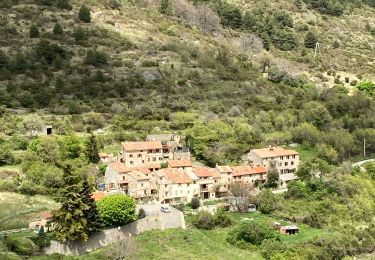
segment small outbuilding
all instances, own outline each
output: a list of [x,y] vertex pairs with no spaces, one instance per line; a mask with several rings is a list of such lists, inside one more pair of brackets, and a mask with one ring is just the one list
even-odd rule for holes
[[53,214],[49,211],[45,211],[47,212],[43,212],[40,214],[40,218],[31,220],[29,222],[29,229],[31,230],[35,230],[33,231],[38,232],[43,228],[45,233],[46,232],[52,231],[52,227],[49,222],[52,218]]
[[297,226],[293,225],[291,226],[281,226],[280,229],[280,233],[283,234],[293,235],[299,233],[299,228]]

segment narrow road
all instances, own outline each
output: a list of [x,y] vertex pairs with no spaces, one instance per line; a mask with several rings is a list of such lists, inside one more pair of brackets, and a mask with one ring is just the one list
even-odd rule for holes
[[369,159],[361,161],[360,161],[353,164],[352,163],[352,167],[360,167],[364,164],[370,162],[375,162],[375,159]]

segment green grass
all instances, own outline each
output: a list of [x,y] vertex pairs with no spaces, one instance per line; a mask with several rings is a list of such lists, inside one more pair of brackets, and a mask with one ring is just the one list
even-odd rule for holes
[[205,231],[196,229],[189,229],[185,230],[179,229],[170,229],[163,231],[159,231],[157,230],[144,233],[136,237],[138,248],[137,252],[134,257],[136,259],[262,259],[261,255],[256,251],[252,251],[235,248],[225,240],[226,238],[226,229],[217,229],[209,231]]
[[27,196],[15,193],[0,192],[0,231],[12,229],[27,228],[29,223],[29,220],[34,219],[39,217],[39,213],[45,211],[55,209],[59,206],[57,203],[51,199],[45,196]]
[[304,162],[304,161],[308,161],[313,159],[317,156],[317,152],[316,148],[306,148],[302,146],[297,146],[299,147],[293,147],[292,149],[297,151],[300,155],[300,160]]
[[100,151],[102,152],[109,153],[113,153],[111,154],[116,155],[122,150],[121,143],[116,144],[108,145],[104,146],[104,148]]

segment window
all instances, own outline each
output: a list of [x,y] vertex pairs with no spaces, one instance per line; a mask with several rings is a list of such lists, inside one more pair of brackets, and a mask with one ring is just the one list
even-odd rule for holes
[[291,165],[294,165],[294,161],[293,162],[292,160]]
[[296,156],[294,155],[292,157],[294,160]]
[[281,155],[280,160],[283,160],[283,156],[282,157]]
[[133,155],[131,154],[130,153],[129,158],[133,158]]
[[148,162],[150,162],[150,158],[148,158]]
[[163,158],[159,157],[159,161],[162,161],[162,159]]
[[290,156],[288,154],[287,159],[290,159]]
[[141,183],[141,187],[145,186],[143,185],[145,184]]
[[154,156],[153,161],[156,161],[156,158]]
[[130,161],[130,164],[133,165],[133,161]]
[[138,158],[141,158],[142,156],[142,154],[138,154]]
[[167,188],[167,184],[165,184],[165,188]]
[[288,162],[285,162],[285,166],[288,166]]

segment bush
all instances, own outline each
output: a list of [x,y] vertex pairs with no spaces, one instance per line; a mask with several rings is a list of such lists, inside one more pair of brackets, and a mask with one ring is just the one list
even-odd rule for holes
[[200,206],[200,200],[197,198],[192,198],[190,205],[192,209],[198,209]]
[[34,195],[43,193],[43,187],[34,183],[34,182],[28,180],[24,180],[26,181],[23,181],[19,188],[19,192],[26,195],[34,196]]
[[85,63],[94,66],[99,66],[108,64],[107,58],[107,54],[106,53],[94,50],[89,50],[85,59]]
[[112,195],[105,197],[97,202],[97,207],[105,226],[121,226],[129,223],[134,221],[136,216],[135,215],[135,207],[136,205],[134,199],[127,196],[123,194],[116,195]]
[[73,34],[76,42],[79,43],[81,43],[87,40],[88,40],[88,36],[86,32],[83,28],[79,27],[74,31],[74,33]]
[[316,46],[317,41],[318,41],[316,36],[313,32],[309,31],[309,33],[308,31],[305,37],[304,44],[306,48],[315,48]]
[[274,194],[268,189],[261,191],[261,193],[259,195],[259,201],[258,208],[261,213],[268,214],[272,213],[276,208],[277,204],[277,200]]
[[30,38],[38,38],[39,36],[39,30],[37,26],[36,25],[32,25],[30,28],[29,34]]
[[210,230],[214,228],[215,226],[215,221],[213,215],[207,211],[199,211],[195,218],[194,224],[197,228],[202,229]]
[[29,239],[25,237],[17,237],[10,235],[11,236],[5,238],[5,243],[8,249],[11,251],[21,255],[30,255],[37,251],[37,246]]
[[91,18],[90,9],[85,5],[81,6],[81,7],[79,11],[79,18],[82,22],[89,23],[91,22]]
[[138,214],[137,219],[141,219],[146,217],[146,214],[144,209],[142,208],[140,208],[138,212]]
[[0,180],[0,191],[3,192],[13,192],[17,191],[17,186],[12,180],[4,179],[2,180]]
[[228,213],[222,210],[218,210],[215,214],[214,217],[214,221],[216,226],[224,227],[228,227],[228,226],[232,225],[232,220]]
[[273,238],[277,236],[275,232],[272,228],[265,224],[253,221],[244,221],[234,228],[228,233],[227,240],[229,243],[236,244],[242,241],[249,243],[253,245],[258,245],[262,244],[263,240]]
[[56,23],[53,29],[53,33],[56,35],[61,35],[63,34],[63,30],[62,26],[58,23]]

